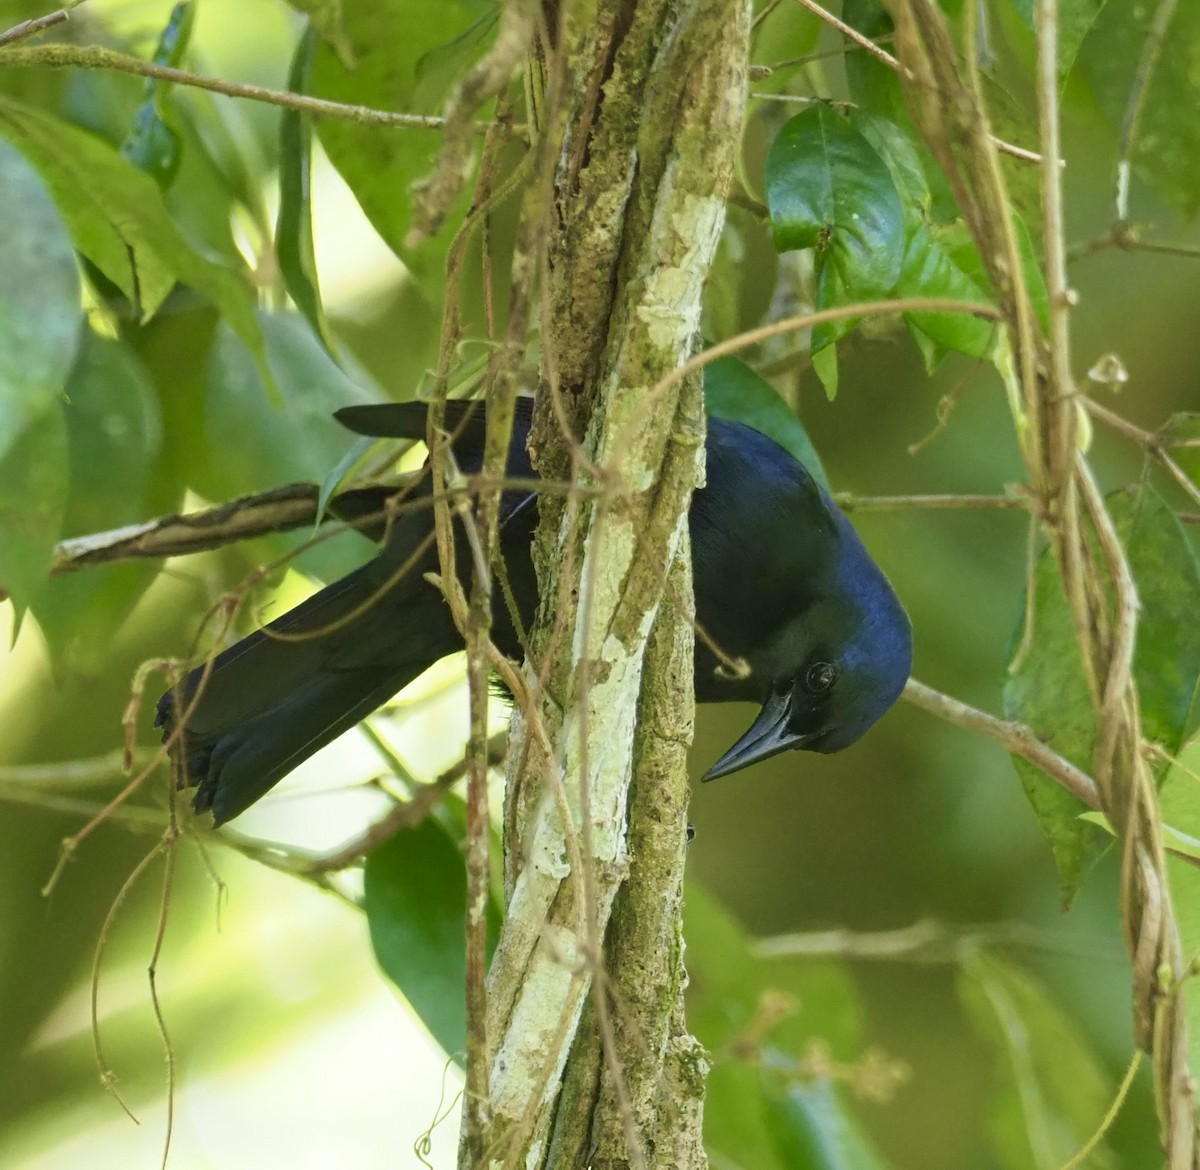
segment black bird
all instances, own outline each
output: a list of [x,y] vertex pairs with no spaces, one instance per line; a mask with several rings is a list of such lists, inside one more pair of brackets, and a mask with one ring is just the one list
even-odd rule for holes
[[[792,455],[763,434],[735,421],[708,419],[705,486],[694,493],[689,516],[697,622],[725,655],[742,657],[751,669],[747,678],[731,679],[701,638],[696,643],[695,690],[699,702],[750,701],[761,704],[760,714],[745,734],[704,776],[708,781],[792,748],[833,753],[855,742],[899,697],[911,668],[911,627],[900,601],[843,513]],[[424,506],[395,517],[377,557],[197,669],[159,700],[156,724],[168,738],[176,729],[181,704],[186,722],[175,750],[183,760],[184,783],[196,786],[195,809],[211,810],[218,825],[242,813],[294,767],[377,708],[436,661],[462,646],[446,604],[423,574],[437,568],[430,509]],[[500,540],[514,598],[527,626],[536,606],[537,586],[529,552],[538,516],[532,493],[508,491],[502,496]],[[424,440],[426,419],[424,403],[346,407],[334,416],[360,434]],[[481,468],[485,416],[477,403],[449,403],[446,422],[458,466],[467,473]],[[519,400],[506,472],[513,478],[534,476],[525,444],[531,420],[530,399]],[[519,640],[505,606],[497,605],[492,637],[504,654],[520,657]],[[384,495],[351,495],[341,514],[378,510]],[[458,565],[471,564],[461,532]],[[416,494],[429,494],[427,478]]]

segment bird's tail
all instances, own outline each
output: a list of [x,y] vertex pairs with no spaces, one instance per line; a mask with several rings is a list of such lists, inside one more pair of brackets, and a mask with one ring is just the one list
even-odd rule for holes
[[411,587],[388,590],[378,558],[314,596],[197,669],[159,700],[156,720],[181,767],[180,786],[196,786],[195,809],[211,810],[218,825],[240,814],[298,764],[369,714],[454,646],[453,629],[439,597],[425,584],[426,597],[414,597]]

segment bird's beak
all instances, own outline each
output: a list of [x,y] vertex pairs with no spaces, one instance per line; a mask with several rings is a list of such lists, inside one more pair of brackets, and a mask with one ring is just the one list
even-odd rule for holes
[[747,732],[703,775],[702,780],[706,782],[739,770],[789,749],[802,747],[805,743],[816,737],[816,733],[810,735],[793,732],[788,727],[790,712],[789,702],[790,696],[786,691],[772,694]]

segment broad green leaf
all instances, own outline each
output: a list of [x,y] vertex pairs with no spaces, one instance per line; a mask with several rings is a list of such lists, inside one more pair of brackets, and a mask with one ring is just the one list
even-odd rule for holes
[[[169,188],[177,176],[181,160],[182,144],[177,117],[171,107],[172,83],[156,78],[148,78],[145,84],[145,99],[136,117],[134,128],[121,145],[121,154],[140,170],[152,176],[163,191]],[[183,0],[173,7],[153,57],[153,64],[177,68],[181,63],[189,41],[194,18],[194,0]]]
[[[977,1030],[996,1047],[1001,1081],[988,1126],[999,1165],[1008,1170],[1059,1170],[1095,1132],[1109,1107],[1115,1088],[1077,1025],[1032,976],[987,953],[977,952],[967,960],[957,982],[960,999]],[[1090,1157],[1087,1164],[1099,1168],[1113,1165],[1111,1156],[1102,1144]]]
[[[434,5],[414,5],[405,0],[381,0],[375,3],[345,4],[341,23],[356,65],[349,70],[325,44],[319,47],[313,65],[313,92],[321,97],[383,109],[423,114],[438,112],[445,95],[430,82],[422,87],[422,104],[417,105],[417,64],[431,51],[463,34],[490,5],[478,0],[446,0]],[[413,250],[403,246],[410,222],[410,185],[431,171],[441,143],[437,130],[398,129],[359,124],[343,119],[321,119],[317,128],[328,156],[348,184],[374,228],[428,290],[440,290],[448,235],[444,232]]]
[[[710,1052],[729,1052],[732,1043],[760,1016],[765,996],[791,1003],[796,1010],[771,1027],[768,1038],[771,1048],[798,1062],[810,1041],[818,1039],[828,1044],[839,1061],[855,1058],[859,1041],[859,1011],[852,984],[840,966],[831,962],[757,959],[750,951],[748,938],[733,918],[694,883],[687,884],[684,913],[688,973],[687,1008],[689,1026]],[[792,1164],[781,1160],[769,1126],[765,1090],[757,1063],[728,1057],[714,1061],[708,1082],[704,1121],[705,1147],[731,1164],[761,1170],[792,1170]]]
[[[298,110],[283,110],[280,122],[280,202],[275,237],[277,258],[285,286],[291,298],[331,355],[335,353],[321,301],[313,240],[311,189],[312,117]],[[287,88],[294,93],[307,93],[317,41],[316,29],[311,24],[300,37],[293,57]]]
[[760,19],[755,28],[752,45],[751,59],[754,64],[770,67],[779,66],[770,76],[756,81],[752,87],[752,94],[791,91],[800,68],[790,63],[813,52],[819,39],[823,24],[813,13],[796,4],[778,5],[758,5]]
[[828,1080],[780,1085],[769,1072],[765,1072],[769,1127],[781,1164],[792,1170],[883,1170],[887,1165]]
[[887,295],[896,281],[903,256],[903,226],[900,199],[888,168],[873,146],[835,111],[821,104],[791,119],[772,143],[766,161],[766,193],[777,250],[815,248],[820,264],[830,264],[839,272],[846,287],[862,298]]
[[[1134,667],[1146,735],[1174,754],[1181,747],[1200,672],[1200,633],[1193,616],[1200,608],[1200,570],[1181,524],[1159,495],[1146,485],[1134,493],[1116,492],[1106,501],[1126,551],[1142,605]],[[1009,677],[1004,697],[1007,714],[1024,722],[1059,753],[1088,772],[1093,767],[1095,720],[1075,641],[1072,621],[1060,586],[1055,559],[1049,549],[1040,556],[1035,575],[1035,628],[1032,646],[1018,672]],[[1053,849],[1062,882],[1064,903],[1071,902],[1088,867],[1106,841],[1098,827],[1080,819],[1083,804],[1024,760],[1014,761],[1030,800]],[[1167,819],[1184,833],[1196,833],[1200,827],[1172,816]]]
[[466,873],[462,854],[438,822],[430,817],[413,829],[403,830],[367,856],[364,873],[364,903],[373,949],[381,968],[402,993],[435,1039],[449,1055],[463,1052],[466,1043],[465,988]]
[[354,70],[356,63],[353,50],[343,24],[343,0],[287,0],[291,6],[308,17],[311,26],[329,47],[347,70]]
[[[1058,39],[1058,58],[1057,67],[1060,81],[1064,81],[1071,71],[1082,44],[1095,23],[1105,5],[1105,0],[1058,0],[1057,11]],[[1012,6],[1031,32],[1035,32],[1034,20],[1035,0],[1011,0]]]
[[[973,277],[982,275],[981,271],[968,271],[957,260],[965,251],[978,260],[968,234],[962,224],[934,225],[922,223],[910,236],[901,274],[896,287],[897,297],[936,297],[983,304],[993,303],[985,284]],[[999,335],[996,323],[963,313],[911,313],[904,316],[910,328],[923,334],[943,350],[952,350],[976,357],[987,356]]]
[[[851,97],[858,107],[875,114],[884,114],[888,116],[906,116],[905,102],[896,71],[869,52],[847,46],[845,70]],[[875,39],[891,35],[895,30],[890,16],[880,0],[844,0],[841,14],[845,22],[868,38]],[[887,46],[888,51],[894,53],[894,47]]]
[[0,140],[0,257],[0,463],[0,584],[22,609],[44,580],[59,529],[66,496],[67,462],[60,396],[75,354],[82,323],[78,269],[66,228],[46,188],[30,163],[12,146]]
[[[1176,5],[1144,93],[1132,161],[1138,175],[1189,219],[1200,209],[1200,120],[1194,114],[1200,103],[1200,71],[1196,65],[1200,42],[1200,5],[1186,2]],[[1155,6],[1113,1],[1104,6],[1079,51],[1079,64],[1115,134],[1119,133],[1126,119],[1130,95],[1137,76]]]
[[502,4],[492,2],[467,29],[449,41],[426,52],[416,63],[413,99],[416,108],[431,108],[442,100],[484,53],[497,28],[502,10]]
[[[104,531],[147,518],[147,497],[163,437],[157,398],[148,374],[128,344],[87,332],[66,386],[65,417],[71,489],[62,524],[63,537]],[[69,653],[73,670],[91,671],[101,669],[112,638],[158,570],[156,563],[101,566],[49,580],[32,608],[58,666]]]
[[[870,142],[830,107],[817,106],[789,120],[772,143],[766,159],[766,195],[777,250],[814,248],[817,281],[816,308],[821,309],[884,297],[891,292],[901,271],[905,248],[904,212],[890,169]],[[814,356],[854,327],[852,318],[813,329],[812,350]]]
[[832,490],[818,454],[801,422],[773,386],[740,359],[731,355],[716,360],[704,367],[704,394],[708,415],[741,422],[773,439],[796,457],[827,492]]
[[[348,374],[332,360],[302,317],[293,313],[261,314],[260,322],[269,365],[284,402],[277,408],[267,393],[248,350],[225,324],[218,328],[205,377],[203,426],[207,445],[220,456],[210,462],[211,472],[199,486],[212,499],[224,499],[295,481],[322,482],[344,456],[348,435],[331,416],[341,406],[383,401],[383,395],[366,373],[353,367]],[[348,533],[334,541],[323,541],[300,555],[297,565],[325,579],[344,573],[360,561],[367,548],[364,537]],[[279,554],[307,540],[306,533],[273,538],[272,546]]]
[[167,213],[157,184],[103,142],[85,132],[22,104],[0,97],[0,135],[8,138],[27,155],[52,193],[77,249],[123,292],[143,320],[152,315],[178,281],[210,299],[260,362],[264,351],[254,312],[254,295],[246,278],[232,269],[205,259],[191,248]]
[[44,589],[66,501],[68,486],[68,464],[65,428],[61,410],[52,405],[26,425],[9,446],[0,467],[0,586],[10,595],[20,612]]

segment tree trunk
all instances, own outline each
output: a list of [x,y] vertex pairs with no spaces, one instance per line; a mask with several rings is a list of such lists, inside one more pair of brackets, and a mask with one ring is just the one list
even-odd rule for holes
[[549,14],[542,54],[544,133],[557,135],[552,214],[543,229],[542,364],[532,448],[542,476],[572,486],[562,495],[543,494],[536,557],[543,603],[531,635],[534,661],[525,671],[535,701],[515,715],[505,814],[506,921],[488,979],[489,1099],[484,1134],[465,1135],[463,1164],[573,1170],[586,1166],[704,1167],[700,1132],[705,1062],[684,1024],[681,908],[687,796],[685,754],[692,734],[692,595],[686,519],[691,493],[703,473],[703,410],[699,378],[660,385],[694,351],[701,294],[721,229],[742,120],[749,13],[747,0],[627,0],[592,12],[579,3]]

